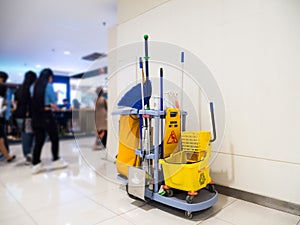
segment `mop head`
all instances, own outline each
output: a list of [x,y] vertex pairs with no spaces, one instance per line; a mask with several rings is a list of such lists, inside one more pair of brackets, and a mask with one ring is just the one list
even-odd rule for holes
[[[127,92],[125,94],[118,103],[118,106],[123,107],[129,107],[137,109],[141,109],[143,108],[142,103],[141,84],[138,84],[133,87]],[[151,97],[152,92],[152,88],[151,81],[149,80],[145,80],[147,81],[143,84],[144,96],[144,103],[145,105],[149,104],[149,101]]]

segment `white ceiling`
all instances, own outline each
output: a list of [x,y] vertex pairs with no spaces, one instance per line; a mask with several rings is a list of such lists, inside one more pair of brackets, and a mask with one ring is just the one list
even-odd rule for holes
[[[24,72],[29,70],[33,70],[37,72],[46,67],[52,68],[58,74],[71,75],[90,70],[93,63],[89,61],[82,60],[81,57],[94,52],[107,53],[107,32],[110,27],[116,24],[117,18],[117,0],[0,0],[0,70],[7,72],[9,74],[10,82],[15,82],[19,83],[23,80]],[[69,55],[64,54],[64,51],[70,51]]]

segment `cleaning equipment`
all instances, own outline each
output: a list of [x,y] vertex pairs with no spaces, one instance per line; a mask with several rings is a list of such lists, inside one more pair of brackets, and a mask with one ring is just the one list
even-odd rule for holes
[[143,85],[144,99],[141,95],[142,90],[141,85],[142,84],[138,84],[134,86],[127,92],[125,94],[118,103],[118,106],[123,107],[129,107],[137,109],[142,109],[143,107],[142,98],[143,100],[144,102],[144,104],[149,105],[149,101],[151,97],[152,93],[152,88],[151,81],[146,79],[145,83]]
[[[214,117],[214,110],[213,103],[210,101],[210,112],[213,132],[209,131],[185,131],[185,122],[187,113],[183,109],[183,90],[181,94],[181,102],[176,104],[171,108],[164,109],[163,88],[163,68],[160,68],[160,108],[149,109],[152,90],[151,83],[149,77],[148,35],[145,35],[145,67],[146,79],[126,93],[118,105],[129,106],[133,109],[126,109],[112,113],[115,115],[120,115],[120,131],[119,150],[116,164],[119,175],[129,179],[123,179],[126,183],[126,191],[130,197],[151,200],[179,209],[184,210],[186,217],[192,218],[192,213],[206,209],[214,205],[217,201],[218,197],[218,193],[215,189],[209,171],[209,159],[211,155],[212,147],[212,142],[216,140],[216,131]],[[183,86],[183,73],[184,53],[181,53],[182,73],[181,85]],[[144,78],[144,63],[140,59],[140,66]]]
[[162,157],[162,158],[166,158],[167,157],[174,152],[178,151],[178,147],[180,147],[180,137],[181,131],[180,133],[181,128],[180,111],[178,108],[168,108],[166,109],[165,122],[165,135],[163,145],[164,151]]
[[182,132],[181,141],[181,151],[170,155],[170,157],[164,159],[160,159],[159,162],[162,165],[165,182],[165,186],[164,187],[167,191],[168,196],[172,196],[172,193],[169,188],[173,188],[189,192],[186,198],[186,201],[192,203],[194,196],[198,195],[197,190],[204,188],[209,184],[211,184],[211,178],[209,174],[209,158],[211,154],[211,138],[210,132],[206,131],[186,131]]
[[119,145],[118,154],[116,158],[116,164],[117,170],[119,174],[125,177],[128,177],[128,166],[136,166],[136,167],[141,165],[141,161],[139,157],[135,154],[135,150],[139,147],[140,134],[139,129],[139,118],[135,115],[121,115],[120,117],[119,136]]

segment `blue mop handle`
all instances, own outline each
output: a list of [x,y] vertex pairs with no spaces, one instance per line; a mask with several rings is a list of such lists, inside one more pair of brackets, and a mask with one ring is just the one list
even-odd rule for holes
[[163,68],[160,68],[160,109],[162,112],[163,108]]
[[142,69],[143,67],[142,57],[139,57],[139,68]]
[[[163,111],[163,68],[160,68],[160,110]],[[161,154],[160,154],[162,159],[164,156],[164,151],[163,136],[163,124],[161,121]],[[162,120],[162,117],[161,118]]]

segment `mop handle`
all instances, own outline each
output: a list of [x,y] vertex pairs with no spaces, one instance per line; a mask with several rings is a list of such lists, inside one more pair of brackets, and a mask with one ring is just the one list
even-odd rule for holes
[[184,73],[184,52],[181,52],[181,67],[182,65],[181,69],[182,75],[181,79],[182,77],[181,82],[181,91],[182,89],[180,104],[183,109],[183,87]]
[[163,68],[160,68],[160,110],[163,111]]
[[[183,92],[184,76],[184,52],[181,52],[181,70],[182,74],[181,81],[181,92],[180,107],[181,107],[180,114],[180,136],[181,138],[181,136],[183,129]],[[180,149],[182,149],[182,139],[180,138],[180,142],[179,143]]]
[[148,49],[148,35],[146,34],[144,35],[145,45],[145,58],[144,56],[145,60],[145,67],[146,75],[146,79],[149,79],[149,65],[148,58],[149,60]]
[[215,124],[214,111],[213,102],[210,102],[210,109],[211,117],[213,132],[213,139],[210,140],[210,142],[214,142],[216,139],[216,129]]
[[145,76],[144,72],[143,61],[142,57],[139,57],[139,62],[140,68],[142,71],[142,80],[144,84],[145,82]]
[[143,88],[144,84],[143,86],[144,82],[144,76],[143,61],[141,56],[139,59],[139,63],[140,67],[142,70],[142,74],[141,89],[142,103],[142,110],[144,107],[144,86]]
[[[160,68],[160,110],[163,111],[163,68]],[[163,124],[161,121],[161,156],[163,159],[164,153],[163,137]]]
[[[146,81],[150,80],[149,79],[149,65],[148,58],[149,60],[148,49],[148,35],[146,34],[144,35],[145,45],[145,65]],[[146,84],[145,89],[145,91],[148,96],[148,88]],[[149,104],[149,100],[147,103],[147,109],[148,109],[150,105]]]

